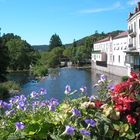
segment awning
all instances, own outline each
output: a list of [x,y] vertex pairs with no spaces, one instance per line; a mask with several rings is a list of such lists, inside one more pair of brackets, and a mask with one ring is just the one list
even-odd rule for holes
[[126,51],[122,51],[125,52],[127,54],[140,55],[140,51],[136,50],[124,50]]

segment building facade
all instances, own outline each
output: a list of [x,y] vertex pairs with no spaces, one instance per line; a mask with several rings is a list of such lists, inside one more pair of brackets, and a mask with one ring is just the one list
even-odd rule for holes
[[140,69],[140,1],[135,9],[134,13],[130,13],[129,15],[128,22],[128,32],[123,32],[114,37],[112,37],[110,36],[104,39],[97,42],[93,45],[92,58],[92,67],[93,69],[97,69],[103,71],[117,75],[122,76],[126,75],[130,75],[131,70],[135,71],[139,71]]
[[128,22],[128,48],[126,52],[126,66],[128,67],[129,71],[133,70],[135,71],[139,71],[140,69],[140,1],[134,11],[134,13],[130,13],[129,15]]
[[[113,37],[110,36],[110,37],[104,39],[97,42],[93,45],[92,60],[92,68],[95,69],[103,71],[117,75],[122,76],[127,75],[127,71],[128,72],[126,67],[125,64],[126,52],[125,54],[124,50],[127,50],[128,39],[127,37],[128,33],[127,32],[123,32],[121,33],[113,38]],[[104,58],[106,59],[103,59]]]

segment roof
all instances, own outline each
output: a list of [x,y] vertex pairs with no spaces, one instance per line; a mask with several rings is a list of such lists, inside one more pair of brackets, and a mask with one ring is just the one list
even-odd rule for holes
[[110,41],[110,36],[109,36],[105,38],[96,42],[95,44],[98,43],[107,42],[105,41]]
[[124,32],[122,32],[118,34],[118,35],[113,38],[114,39],[116,39],[126,37],[128,36],[128,32],[126,31]]

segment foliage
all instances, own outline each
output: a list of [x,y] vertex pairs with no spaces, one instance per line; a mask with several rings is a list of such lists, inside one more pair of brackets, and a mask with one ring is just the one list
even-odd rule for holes
[[8,49],[7,47],[3,45],[2,40],[2,38],[0,38],[0,82],[1,82],[7,79],[5,77],[6,72],[9,62]]
[[40,65],[35,65],[32,70],[33,71],[33,75],[41,77],[44,76],[46,76],[48,72],[48,68],[46,66]]
[[[71,91],[70,85],[67,85],[64,93],[66,94],[66,100],[59,104],[58,100],[53,98],[46,101],[43,100],[43,96],[47,94],[46,90],[42,89],[38,92],[33,91],[27,98],[23,95],[17,96],[10,99],[9,103],[3,102],[5,101],[0,101],[1,114],[0,125],[0,138],[3,140],[7,139],[22,140],[40,140],[44,139],[55,140],[65,140],[70,139],[75,140],[79,139],[88,140],[125,140],[138,140],[140,137],[140,119],[139,121],[140,113],[140,109],[139,105],[140,101],[140,77],[136,73],[132,73],[130,78],[125,82],[117,84],[113,87],[107,84],[107,81],[103,74],[100,79],[96,85],[96,87],[100,87],[98,91],[97,91],[99,95],[108,94],[101,100],[99,98],[103,96],[93,96],[88,97],[86,87],[81,87],[79,91]],[[74,94],[79,94],[80,98],[71,100],[70,96]]]
[[29,69],[30,67],[30,65],[35,64],[39,56],[39,54],[30,46],[31,45],[26,42],[27,41],[20,39],[22,38],[18,36],[11,33],[7,33],[9,34],[4,34],[2,37],[2,41],[4,45],[8,47],[7,53],[10,59],[9,64],[9,69],[12,70],[18,70]]
[[61,59],[63,55],[63,50],[65,49],[61,47],[57,47],[48,52],[42,52],[41,55],[40,60],[39,58],[37,64],[33,66],[32,70],[34,75],[39,76],[45,76],[48,72],[48,68],[55,68],[59,66],[60,64]]
[[121,80],[122,82],[127,81],[129,77],[127,76],[123,76]]
[[4,99],[9,97],[9,94],[8,89],[1,84],[0,85],[0,99]]
[[1,84],[1,85],[7,89],[8,91],[11,90],[20,90],[20,85],[19,84],[12,81],[8,81]]
[[52,50],[53,48],[60,47],[62,46],[62,42],[59,36],[60,35],[55,34],[53,35],[52,36],[50,40],[49,46],[49,50]]
[[20,85],[12,81],[6,81],[8,82],[4,82],[0,84],[0,99],[6,99],[10,97],[11,96],[13,96],[13,94],[19,92],[20,88]]

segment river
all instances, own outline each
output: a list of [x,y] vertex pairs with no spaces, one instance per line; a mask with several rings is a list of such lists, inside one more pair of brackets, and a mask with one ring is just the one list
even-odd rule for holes
[[[62,68],[55,71],[50,74],[45,78],[36,83],[31,82],[31,80],[34,78],[30,76],[28,72],[20,73],[9,73],[8,78],[8,79],[13,80],[21,84],[22,89],[20,92],[21,94],[28,95],[33,91],[38,91],[42,88],[45,88],[47,91],[46,98],[49,99],[53,97],[59,99],[61,102],[65,97],[64,91],[66,85],[70,85],[72,90],[79,90],[82,86],[86,86],[87,88],[88,95],[96,94],[94,89],[93,86],[99,79],[100,75],[103,74],[103,72],[95,70],[90,69],[86,69],[68,68]],[[107,78],[108,80],[112,80],[112,84],[120,82],[121,78],[121,77],[106,73],[104,73]],[[77,97],[79,96],[77,92],[73,97]]]

